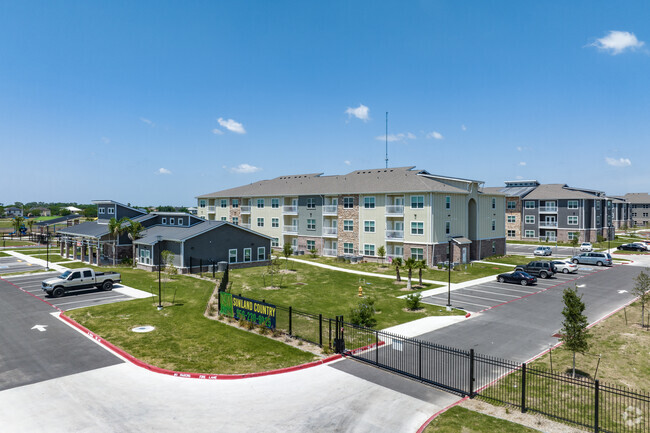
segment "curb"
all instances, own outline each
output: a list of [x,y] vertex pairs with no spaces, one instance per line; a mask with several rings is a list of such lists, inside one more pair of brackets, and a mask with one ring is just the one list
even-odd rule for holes
[[242,379],[281,374],[301,370],[331,362],[343,358],[340,354],[334,355],[324,359],[300,365],[273,370],[268,371],[242,374],[214,374],[182,372],[164,369],[145,363],[122,349],[114,345],[86,328],[67,316],[62,312],[59,317],[68,324],[77,329],[96,342],[104,346],[138,367],[143,368],[152,372],[177,377],[214,380],[227,380]]
[[422,433],[429,424],[438,416],[466,400],[469,399],[469,396],[465,396],[465,397],[446,407],[437,412],[433,415],[427,420],[421,426],[416,432],[417,433]]

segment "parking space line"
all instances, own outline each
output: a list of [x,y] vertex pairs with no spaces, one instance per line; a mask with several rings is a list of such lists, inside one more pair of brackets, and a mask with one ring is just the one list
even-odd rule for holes
[[[490,307],[487,305],[479,304],[468,302],[461,302],[461,304],[466,305],[473,305],[481,308],[485,308]],[[433,305],[441,305],[446,304],[446,298],[441,298],[442,302],[443,303],[437,303]],[[431,297],[429,298],[433,298],[435,297]]]
[[497,293],[484,290],[480,290],[473,288],[472,289],[473,291],[477,291],[481,293],[485,293],[494,294],[499,296],[518,297],[520,296],[518,295],[511,295],[503,293]]
[[[496,286],[500,289],[498,290],[504,290],[517,292],[526,293],[533,293],[538,290],[529,291],[520,289],[516,289],[508,287],[504,287]],[[526,287],[528,287],[527,285]]]
[[471,295],[460,293],[459,294],[457,290],[455,293],[457,297],[459,296],[463,296],[473,298],[482,299],[494,302],[501,303],[505,301],[498,299],[494,299],[483,297]]
[[55,303],[55,305],[59,307],[72,304],[88,302],[107,300],[118,299],[131,299],[131,298],[121,295],[117,296],[111,297],[106,297],[90,299],[85,299],[63,303]]

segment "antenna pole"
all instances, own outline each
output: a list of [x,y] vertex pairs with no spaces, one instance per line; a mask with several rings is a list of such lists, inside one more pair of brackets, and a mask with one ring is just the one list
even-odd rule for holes
[[388,112],[386,112],[386,124],[385,143],[385,158],[386,168],[388,168],[388,123]]

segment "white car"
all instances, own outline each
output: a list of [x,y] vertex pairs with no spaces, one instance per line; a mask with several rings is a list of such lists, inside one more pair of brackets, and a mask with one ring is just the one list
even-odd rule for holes
[[557,270],[557,272],[561,272],[565,274],[572,273],[576,273],[578,270],[578,265],[573,263],[570,261],[552,261],[552,263],[556,266]]
[[581,252],[591,252],[593,251],[593,247],[591,243],[589,242],[585,242],[581,244],[580,249]]
[[545,246],[538,246],[534,251],[534,255],[537,256],[548,256],[552,255],[552,252],[551,247]]

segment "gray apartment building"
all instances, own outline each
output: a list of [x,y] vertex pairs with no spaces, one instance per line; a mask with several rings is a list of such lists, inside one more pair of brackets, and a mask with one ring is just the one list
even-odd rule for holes
[[[425,259],[430,265],[449,260],[463,262],[491,255],[505,253],[504,215],[505,201],[503,194],[488,194],[480,190],[481,181],[435,175],[412,167],[389,168],[358,170],[342,175],[324,175],[320,173],[289,175],[198,196],[198,215],[206,220],[226,221],[255,230],[273,238],[273,247],[280,248],[288,242],[297,253],[313,251],[325,256],[354,256],[377,261],[380,247],[385,247],[387,257]],[[451,244],[451,258],[447,256]]]
[[634,226],[646,226],[650,224],[650,194],[646,193],[629,193],[624,196],[624,199],[631,205],[631,219]]

